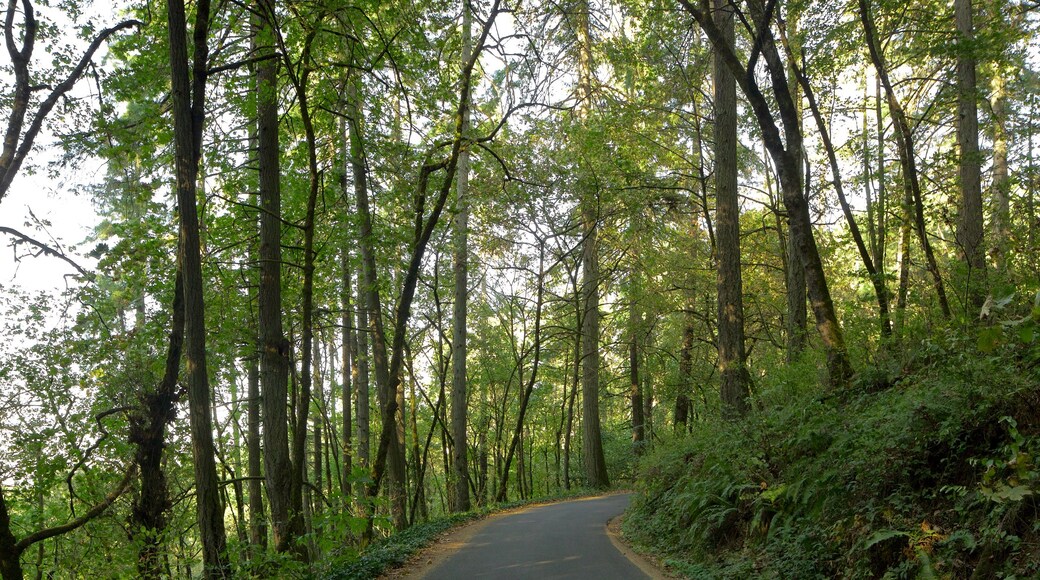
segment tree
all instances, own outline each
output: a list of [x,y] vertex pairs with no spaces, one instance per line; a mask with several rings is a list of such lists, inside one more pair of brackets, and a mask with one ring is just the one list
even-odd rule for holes
[[[715,177],[716,211],[715,227],[717,247],[718,337],[718,363],[724,414],[731,417],[740,417],[747,414],[750,376],[745,365],[743,290],[741,271],[739,200],[737,182],[737,118],[735,80],[719,51],[714,57],[715,147]],[[734,14],[727,0],[715,0],[714,17],[727,50],[733,51],[734,39]]]
[[968,271],[965,302],[967,307],[980,308],[985,298],[985,285],[986,269],[981,182],[981,160],[978,143],[978,129],[976,63],[973,44],[974,34],[971,0],[956,0],[954,4],[956,27],[958,32],[957,59],[956,63],[958,95],[957,130],[959,154],[960,211],[957,227],[957,241]]
[[[599,267],[598,226],[601,199],[596,177],[586,161],[578,168],[577,185],[583,237],[582,250],[582,329],[581,333],[582,349],[581,365],[582,371],[582,427],[584,460],[586,483],[593,488],[604,488],[610,486],[603,451],[600,423],[600,318],[599,287],[601,283]],[[578,70],[577,113],[579,123],[588,123],[593,109],[593,83],[594,65],[592,56],[591,7],[588,1],[582,0],[574,13]]]
[[[859,12],[865,35],[869,55],[884,88],[890,111],[894,121],[898,152],[903,173],[905,203],[908,214],[912,211],[915,232],[925,254],[927,268],[932,277],[934,287],[943,317],[950,319],[951,313],[943,279],[926,230],[923,201],[914,147],[914,139],[907,116],[895,93],[879,43],[873,16],[867,0],[858,0]],[[900,294],[900,302],[904,301],[904,278],[901,273]],[[905,249],[909,249],[908,240],[902,243]],[[908,260],[907,250],[903,259]]]
[[[469,178],[470,150],[466,147],[460,151],[457,173],[455,232],[455,298],[453,322],[453,342],[452,346],[453,368],[451,396],[453,452],[452,458],[454,487],[452,511],[468,511],[470,507],[469,493],[467,429],[467,371],[466,367],[467,347],[468,259],[468,218],[469,214],[467,193]],[[469,0],[463,0],[463,16],[461,62],[465,65],[471,57],[471,8]],[[462,121],[461,135],[466,138],[470,131],[470,112],[467,104]]]
[[199,527],[203,545],[205,577],[225,577],[231,574],[227,552],[223,514],[215,463],[212,424],[211,394],[206,363],[206,337],[204,313],[202,266],[196,198],[196,186],[202,149],[202,127],[205,117],[205,96],[208,48],[209,0],[200,0],[196,6],[196,19],[193,32],[193,62],[189,78],[187,32],[183,2],[172,0],[168,3],[168,17],[175,152],[176,191],[180,218],[180,239],[179,256],[183,274],[185,309],[185,358],[188,383],[189,413],[192,434],[196,497]]
[[[694,17],[734,76],[751,107],[761,130],[764,143],[776,166],[784,201],[791,224],[792,240],[798,249],[818,332],[827,350],[829,381],[833,387],[845,386],[851,377],[851,368],[842,330],[838,320],[813,232],[808,205],[803,193],[801,180],[802,138],[799,120],[786,77],[786,71],[778,54],[771,30],[774,2],[765,7],[755,0],[749,3],[755,24],[753,48],[747,65],[742,64],[735,53],[726,43],[724,35],[711,18],[711,10],[706,0],[700,0],[697,5],[687,0],[681,0],[683,8]],[[783,138],[767,101],[752,72],[760,55],[765,58],[783,129]]]
[[[20,47],[15,25],[19,4],[18,0],[9,0],[4,19],[4,31],[5,43],[13,70],[15,83],[11,92],[0,159],[0,201],[1,203],[26,159],[34,149],[35,141],[52,110],[75,85],[92,63],[93,57],[105,42],[117,32],[140,26],[141,22],[137,20],[125,20],[111,27],[103,29],[95,35],[74,66],[61,81],[52,87],[39,84],[30,68],[40,27],[31,0],[21,0],[22,23]],[[45,97],[37,101],[35,96],[42,91],[47,91]],[[30,113],[30,108],[35,105],[35,110]]]
[[275,57],[275,5],[273,0],[261,2],[253,24],[254,50],[264,59],[256,65],[257,104],[256,109],[260,211],[260,281],[258,295],[258,323],[260,342],[260,387],[263,403],[262,412],[266,493],[271,513],[274,546],[278,553],[302,549],[295,543],[302,534],[296,515],[292,513],[291,473],[293,468],[290,458],[287,409],[290,343],[284,336],[282,325],[281,228],[280,156],[278,130],[277,77],[278,61]]

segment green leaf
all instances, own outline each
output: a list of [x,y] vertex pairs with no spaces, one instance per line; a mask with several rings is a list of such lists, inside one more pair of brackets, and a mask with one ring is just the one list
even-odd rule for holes
[[909,537],[909,533],[903,531],[891,529],[876,531],[868,540],[863,548],[867,549],[879,543],[895,537]]
[[978,341],[978,347],[981,352],[988,354],[994,352],[999,344],[1003,332],[999,326],[994,326],[992,327],[985,327],[980,330]]
[[1026,343],[1032,343],[1034,339],[1035,335],[1035,326],[1036,325],[1032,324],[1025,325],[1019,326],[1018,331],[1018,336],[1021,342]]

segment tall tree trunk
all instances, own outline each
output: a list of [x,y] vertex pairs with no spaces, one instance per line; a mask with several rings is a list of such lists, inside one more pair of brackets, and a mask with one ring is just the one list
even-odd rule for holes
[[981,308],[986,295],[986,249],[983,238],[982,195],[982,157],[979,152],[979,113],[977,100],[976,63],[973,53],[974,32],[971,16],[971,0],[954,0],[954,9],[958,33],[957,52],[957,142],[961,157],[959,167],[961,206],[957,222],[957,240],[967,271],[965,309],[971,308],[969,315]]
[[199,0],[196,5],[196,17],[193,33],[193,63],[189,75],[187,32],[183,0],[171,0],[168,4],[168,21],[172,102],[174,129],[176,191],[180,218],[180,259],[183,271],[185,310],[185,356],[198,521],[204,561],[204,577],[226,577],[230,574],[219,482],[216,471],[208,374],[206,361],[204,305],[199,222],[195,197],[201,156],[202,127],[205,116],[204,104],[208,50],[209,0]]
[[986,269],[981,182],[981,157],[978,146],[978,129],[976,63],[974,56],[974,35],[971,0],[954,0],[955,17],[958,34],[956,71],[957,75],[958,99],[957,133],[960,158],[959,162],[960,208],[956,237],[967,271],[965,307],[971,317],[982,306],[986,293]]
[[[805,349],[808,337],[807,287],[804,269],[795,240],[794,225],[788,215],[784,250],[785,276],[785,294],[787,310],[786,329],[786,362],[791,363],[800,358]],[[791,97],[799,130],[801,133],[803,116],[801,95],[796,79],[790,79]],[[797,165],[799,181],[802,185],[805,196],[808,200],[809,189],[806,178],[808,171],[804,170],[808,162],[802,164],[800,159]],[[798,14],[797,10],[790,10],[787,25],[797,44]],[[792,61],[802,57],[800,45],[791,46]],[[717,68],[725,64],[716,62]]]
[[[600,364],[599,341],[599,266],[598,229],[600,194],[591,167],[583,167],[579,169],[578,187],[580,198],[579,202],[583,230],[582,265],[583,321],[582,392],[584,466],[587,485],[593,488],[605,488],[610,486],[602,446],[599,411],[599,368]],[[581,119],[586,120],[592,108],[593,82],[592,42],[590,5],[587,0],[582,0],[576,9],[576,26],[578,59],[579,95],[578,114]]]
[[315,408],[311,416],[311,426],[313,441],[312,458],[313,474],[311,478],[311,485],[306,487],[314,494],[311,501],[312,509],[311,526],[307,526],[309,533],[313,527],[313,518],[321,516],[322,510],[322,493],[324,482],[324,473],[323,457],[325,443],[323,436],[323,409],[325,409],[323,380],[320,368],[320,348],[314,348],[312,352],[313,382],[313,404]]
[[278,132],[278,88],[277,81],[278,61],[275,57],[274,0],[262,0],[259,4],[259,13],[254,20],[254,52],[266,58],[256,66],[257,106],[257,138],[260,200],[260,281],[258,293],[258,323],[261,346],[260,355],[260,385],[262,401],[265,486],[270,508],[274,547],[279,553],[300,549],[296,542],[299,537],[292,525],[291,507],[292,503],[291,483],[293,468],[290,458],[287,416],[290,343],[283,333],[281,286],[281,227],[280,156]]
[[[318,166],[317,141],[309,104],[308,83],[310,72],[314,69],[310,54],[313,36],[309,35],[305,39],[301,57],[303,73],[298,76],[291,69],[288,54],[284,56],[295,90],[307,148],[308,190],[305,217],[302,227],[304,238],[303,256],[302,311],[302,352],[300,358],[300,389],[296,408],[297,412],[291,462],[293,471],[290,485],[292,500],[291,526],[301,535],[307,532],[309,519],[303,517],[303,489],[306,481],[307,465],[308,416],[311,407],[312,377],[312,352],[314,348],[314,330],[313,326],[315,253],[314,244],[316,206],[321,186],[321,177]],[[311,555],[304,549],[297,553],[303,561],[308,561]]]
[[[680,352],[679,369],[679,383],[680,391],[676,398],[674,417],[674,430],[679,433],[686,433],[689,424],[691,407],[691,397],[693,390],[693,348],[695,337],[693,313],[687,310],[684,314],[683,339]],[[692,309],[692,303],[688,308]]]
[[342,458],[341,491],[344,499],[343,504],[344,508],[349,507],[352,490],[351,481],[353,452],[352,445],[352,386],[356,377],[352,374],[356,364],[356,339],[353,335],[353,324],[351,292],[351,269],[348,250],[343,250],[341,254],[341,275],[342,279],[341,296],[341,334],[341,373],[342,435],[341,454]]
[[[468,145],[460,152],[457,171],[456,196],[454,276],[455,296],[452,337],[453,341],[452,352],[453,369],[451,395],[451,419],[453,447],[451,480],[454,486],[451,510],[455,512],[469,511],[470,507],[468,471],[467,416],[467,388],[466,365],[467,350],[468,258],[468,208],[469,150]],[[461,59],[464,64],[470,59],[472,50],[471,27],[471,6],[467,0],[463,4],[462,49]],[[470,129],[469,106],[462,120],[462,134],[465,139]]]
[[569,491],[571,478],[570,474],[571,442],[574,429],[574,408],[581,380],[582,358],[583,351],[582,344],[583,311],[582,304],[582,296],[578,285],[576,272],[570,271],[574,303],[576,327],[574,333],[573,365],[572,370],[570,394],[568,398],[566,426],[564,432],[564,464],[563,468],[564,474],[564,487]]
[[359,466],[365,469],[371,468],[371,424],[370,415],[371,405],[370,382],[368,309],[365,296],[361,288],[361,280],[359,276],[356,306],[357,314],[357,327],[356,331],[357,349],[357,364],[356,397],[355,402],[357,422],[357,453]]
[[[746,365],[741,268],[739,202],[737,175],[737,115],[735,79],[717,52],[714,58],[715,148],[715,171],[717,264],[718,364],[723,415],[729,418],[738,418],[747,414],[750,377]],[[729,0],[714,0],[714,18],[728,49],[733,51],[734,39],[734,12]]]
[[925,227],[924,209],[915,156],[913,135],[906,115],[894,91],[878,42],[874,20],[869,8],[868,0],[858,0],[861,20],[863,24],[869,55],[884,88],[895,127],[895,132],[903,175],[905,190],[912,203],[916,234],[924,252],[928,269],[931,275],[943,317],[948,319],[952,316],[943,280]]

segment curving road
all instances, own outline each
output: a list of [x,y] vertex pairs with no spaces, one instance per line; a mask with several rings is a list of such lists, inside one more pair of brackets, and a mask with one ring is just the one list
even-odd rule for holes
[[479,578],[508,579],[534,578],[539,579],[590,579],[601,580],[651,578],[616,548],[607,533],[607,522],[624,511],[631,498],[626,494],[571,501],[531,508],[520,512],[497,517],[483,524],[453,553],[422,574],[423,578],[434,580],[453,580]]

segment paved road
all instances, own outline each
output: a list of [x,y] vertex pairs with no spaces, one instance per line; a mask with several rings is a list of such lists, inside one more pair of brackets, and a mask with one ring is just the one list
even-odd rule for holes
[[474,578],[512,579],[585,579],[602,580],[643,579],[649,577],[616,549],[606,533],[606,522],[624,511],[630,500],[629,495],[612,495],[592,499],[578,500],[532,508],[523,512],[499,517],[487,523],[460,549],[430,570],[424,577],[431,580],[468,580]]

